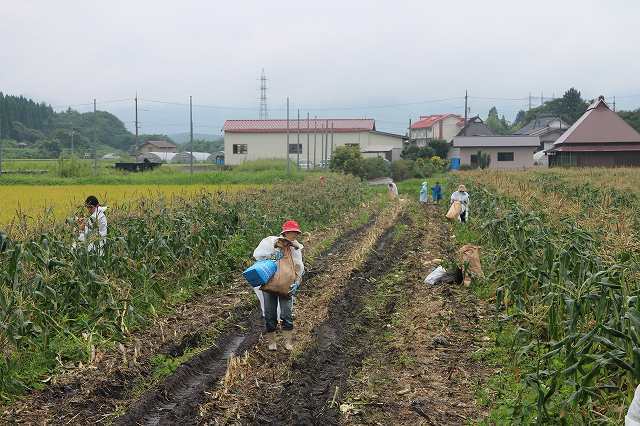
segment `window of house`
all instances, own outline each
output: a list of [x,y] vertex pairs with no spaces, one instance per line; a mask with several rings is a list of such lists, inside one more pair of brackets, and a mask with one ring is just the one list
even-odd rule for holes
[[472,154],[470,157],[470,163],[471,167],[476,168],[479,166],[478,155],[476,154]]
[[302,153],[302,144],[289,144],[289,154],[293,154]]
[[247,154],[248,149],[247,148],[247,144],[233,144],[233,154]]
[[507,162],[514,161],[514,153],[512,152],[498,152],[497,157],[497,161],[502,161]]
[[346,143],[345,145],[349,147],[353,147],[358,148],[360,147],[360,144],[358,143]]

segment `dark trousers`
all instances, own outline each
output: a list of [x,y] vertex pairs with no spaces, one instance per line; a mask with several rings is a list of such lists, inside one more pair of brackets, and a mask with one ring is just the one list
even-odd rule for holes
[[468,216],[468,212],[466,208],[465,208],[463,212],[460,215],[460,219],[462,223],[466,223]]
[[277,314],[278,301],[280,304],[280,315],[282,322],[282,330],[293,330],[292,305],[292,297],[279,296],[265,291],[264,294],[265,320],[266,331],[271,332],[276,331],[278,319]]

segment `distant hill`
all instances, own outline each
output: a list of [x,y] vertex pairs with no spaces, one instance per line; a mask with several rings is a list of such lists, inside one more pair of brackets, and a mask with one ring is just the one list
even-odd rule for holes
[[0,139],[7,139],[7,157],[20,158],[57,158],[63,150],[68,150],[73,146],[74,152],[79,153],[91,152],[95,147],[99,153],[106,151],[125,151],[133,145],[134,137],[116,116],[104,111],[81,113],[71,109],[56,113],[49,105],[19,96],[6,95],[0,92]]
[[[223,138],[219,135],[200,133],[193,133],[194,140],[215,141],[221,141]],[[189,142],[190,137],[190,133],[178,133],[176,134],[167,135],[176,143],[181,144]]]

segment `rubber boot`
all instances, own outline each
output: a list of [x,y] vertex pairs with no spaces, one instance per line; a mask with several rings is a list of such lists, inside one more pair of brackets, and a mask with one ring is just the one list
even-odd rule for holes
[[287,351],[292,351],[293,349],[293,330],[283,330],[283,332],[284,346]]
[[268,345],[268,350],[272,351],[276,351],[277,349],[276,333],[274,332],[267,332],[265,335],[265,339]]

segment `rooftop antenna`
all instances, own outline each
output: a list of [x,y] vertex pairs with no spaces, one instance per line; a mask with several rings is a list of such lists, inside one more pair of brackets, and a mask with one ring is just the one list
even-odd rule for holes
[[266,83],[267,81],[263,67],[260,79],[260,100],[259,119],[263,120],[268,118],[267,102],[267,98],[266,93],[267,87]]

